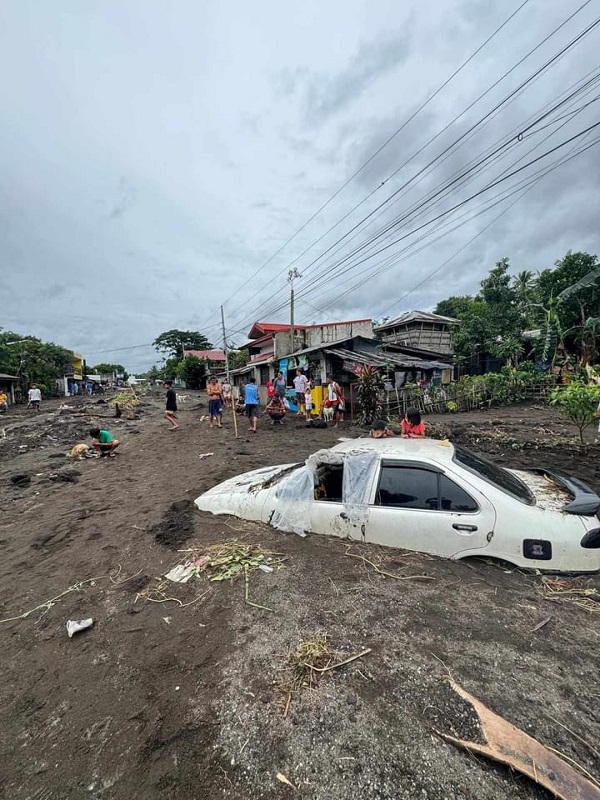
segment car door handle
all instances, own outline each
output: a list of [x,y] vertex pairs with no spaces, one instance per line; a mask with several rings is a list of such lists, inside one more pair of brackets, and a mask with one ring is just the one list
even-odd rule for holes
[[348,519],[348,515],[344,512],[342,512],[338,515],[344,520],[346,520]]
[[474,525],[462,524],[454,524],[452,525],[453,529],[460,531],[473,532],[478,530],[478,527]]

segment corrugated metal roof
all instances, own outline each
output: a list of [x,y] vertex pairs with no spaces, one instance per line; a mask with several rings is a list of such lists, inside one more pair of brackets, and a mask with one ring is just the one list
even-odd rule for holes
[[408,369],[412,368],[423,369],[451,369],[453,365],[443,362],[413,358],[397,353],[390,353],[389,351],[371,352],[366,352],[358,350],[352,351],[336,348],[325,348],[324,352],[335,356],[343,360],[376,367],[382,367],[391,365]]
[[17,376],[15,376],[3,373],[0,373],[0,380],[20,381],[19,380],[21,379]]
[[225,355],[224,351],[218,350],[184,350],[184,356],[195,356],[196,358],[203,359],[211,361],[225,361]]
[[441,324],[444,323],[449,325],[460,324],[460,320],[440,315],[434,314],[430,312],[414,311],[405,313],[378,326],[375,326],[374,330],[384,330],[388,328],[413,322],[428,322]]

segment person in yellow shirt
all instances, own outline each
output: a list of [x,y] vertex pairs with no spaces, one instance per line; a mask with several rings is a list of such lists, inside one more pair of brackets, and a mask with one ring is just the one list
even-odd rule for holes
[[8,409],[8,398],[6,394],[3,390],[0,390],[0,413],[6,413]]

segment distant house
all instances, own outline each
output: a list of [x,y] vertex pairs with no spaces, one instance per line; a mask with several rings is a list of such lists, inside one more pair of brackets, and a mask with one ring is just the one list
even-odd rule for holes
[[[216,349],[210,350],[184,350],[183,354],[184,358],[190,356],[195,357],[207,363],[209,374],[218,374],[224,372],[226,361],[226,356],[224,351]],[[201,388],[204,388],[204,382],[201,383]]]
[[6,394],[8,399],[8,405],[13,405],[16,401],[16,394],[15,389],[19,384],[21,379],[19,377],[4,373],[0,373],[0,390]]
[[251,376],[255,378],[258,385],[264,387],[275,375],[279,368],[290,371],[299,366],[307,369],[308,361],[303,351],[356,336],[374,339],[372,319],[367,319],[354,320],[308,325],[299,324],[294,326],[294,342],[292,347],[289,324],[264,322],[258,321],[253,324],[248,335],[248,341],[238,349],[248,351],[250,359],[247,365],[232,371],[234,383],[238,384]]
[[217,349],[209,350],[190,350],[192,349],[183,351],[184,358],[190,356],[206,361],[211,365],[219,366],[223,366],[226,360],[225,352]]
[[402,347],[404,351],[408,352],[407,348],[414,351],[416,356],[425,355],[432,357],[442,357],[447,360],[455,355],[452,340],[452,328],[460,324],[459,320],[427,312],[417,311],[410,311],[375,327],[375,333],[383,343]]

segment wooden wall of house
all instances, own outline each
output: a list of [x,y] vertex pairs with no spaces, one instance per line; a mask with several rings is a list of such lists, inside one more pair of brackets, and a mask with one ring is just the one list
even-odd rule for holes
[[409,326],[404,326],[388,331],[383,332],[382,338],[384,342],[392,344],[403,345],[446,355],[453,355],[452,339],[450,330],[443,326],[424,323],[416,323]]

